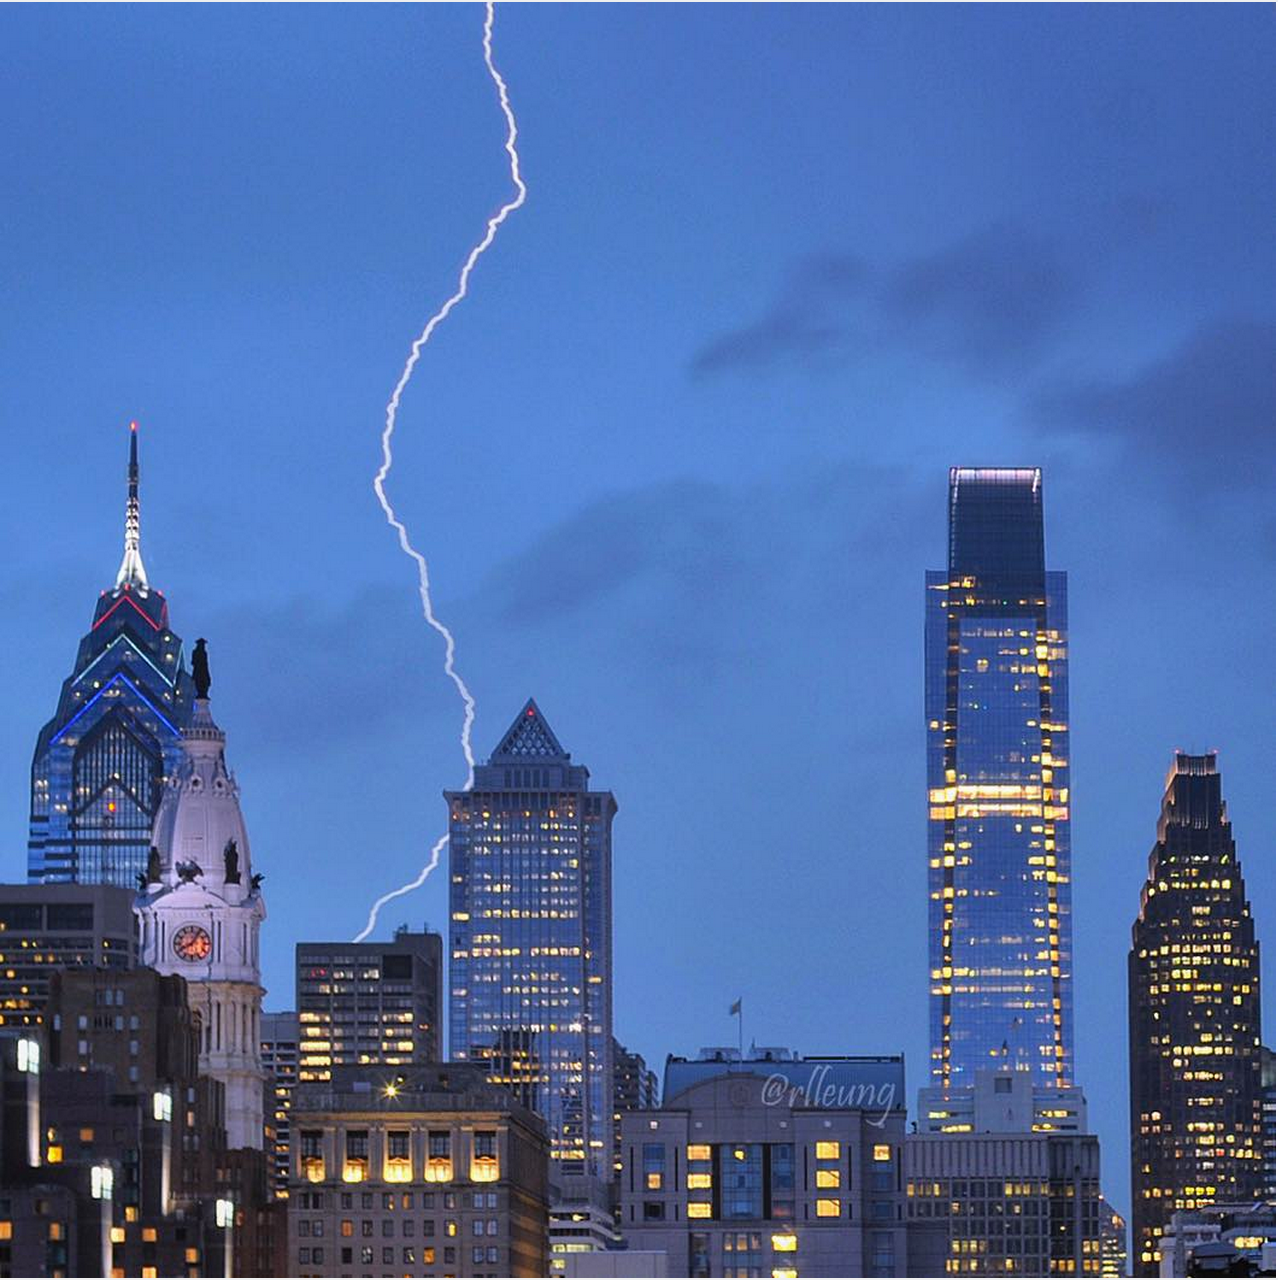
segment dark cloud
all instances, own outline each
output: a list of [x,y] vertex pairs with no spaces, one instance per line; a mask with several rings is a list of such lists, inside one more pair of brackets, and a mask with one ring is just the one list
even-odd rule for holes
[[1000,371],[1020,364],[1034,354],[1071,305],[1074,292],[1070,274],[1057,247],[1043,237],[1018,226],[1002,226],[981,231],[935,253],[904,264],[887,277],[879,297],[881,313],[889,321],[896,341],[936,356],[956,359],[978,372]]
[[1051,430],[1107,438],[1117,445],[1129,476],[1154,476],[1180,493],[1259,492],[1270,496],[1274,482],[1275,410],[1274,371],[1275,328],[1272,322],[1237,318],[1202,326],[1170,354],[1119,380],[1086,379],[1045,389],[1031,402],[1030,415]]
[[694,378],[734,370],[753,371],[882,344],[958,362],[980,374],[995,375],[1030,359],[1073,303],[1077,270],[1069,265],[1059,247],[1041,235],[1012,223],[982,230],[938,250],[875,272],[859,259],[831,253],[803,259],[790,273],[778,295],[758,320],[713,339],[694,355],[689,369]]
[[690,371],[697,377],[736,368],[757,368],[786,361],[805,361],[835,346],[846,334],[845,322],[837,316],[841,306],[863,295],[869,281],[869,271],[862,262],[849,256],[827,253],[804,258],[791,272],[778,296],[760,320],[724,334],[708,343],[693,358]]

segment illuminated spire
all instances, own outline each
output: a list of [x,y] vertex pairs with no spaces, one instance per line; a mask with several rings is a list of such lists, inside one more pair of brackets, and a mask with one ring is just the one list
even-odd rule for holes
[[130,423],[130,455],[123,558],[116,580],[116,588],[135,586],[145,591],[149,585],[140,552],[140,518],[137,425],[135,421]]

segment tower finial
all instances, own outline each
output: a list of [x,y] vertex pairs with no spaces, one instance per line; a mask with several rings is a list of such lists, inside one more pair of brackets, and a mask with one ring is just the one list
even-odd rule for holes
[[130,422],[130,454],[126,508],[124,555],[116,580],[116,588],[136,586],[146,590],[149,585],[140,552],[140,518],[137,422]]

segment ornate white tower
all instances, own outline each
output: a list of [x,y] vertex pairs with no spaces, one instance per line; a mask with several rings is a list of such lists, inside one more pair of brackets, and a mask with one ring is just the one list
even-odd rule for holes
[[190,724],[182,733],[183,760],[166,785],[155,820],[151,857],[135,905],[141,928],[141,962],[165,974],[179,974],[187,980],[192,1009],[198,1009],[203,1022],[200,1070],[225,1085],[228,1140],[230,1148],[263,1147],[263,1070],[260,1054],[260,1011],[264,991],[260,982],[259,931],[266,914],[259,876],[254,876],[236,781],[224,759],[225,736],[210,715],[208,693],[210,681],[203,639],[198,641],[191,662],[197,696]]

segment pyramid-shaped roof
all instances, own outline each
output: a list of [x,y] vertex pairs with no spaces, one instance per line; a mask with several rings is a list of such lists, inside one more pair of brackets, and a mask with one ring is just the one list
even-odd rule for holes
[[561,746],[533,699],[529,698],[490,758],[490,764],[527,763],[533,761],[554,761],[567,762],[571,757]]

